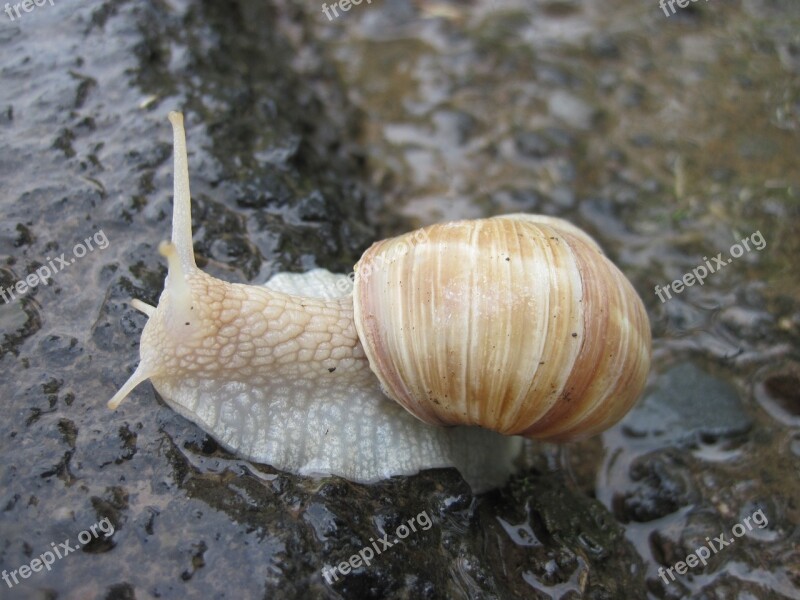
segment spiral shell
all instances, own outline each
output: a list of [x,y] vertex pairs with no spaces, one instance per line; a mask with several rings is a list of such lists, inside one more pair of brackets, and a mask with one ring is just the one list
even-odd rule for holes
[[357,263],[354,290],[354,312],[357,331],[371,367],[386,394],[424,422],[440,425],[476,425],[505,434],[559,441],[586,438],[612,426],[632,407],[644,386],[650,365],[650,326],[642,301],[626,278],[586,233],[559,218],[531,215],[508,216],[433,225],[414,232],[375,243]]

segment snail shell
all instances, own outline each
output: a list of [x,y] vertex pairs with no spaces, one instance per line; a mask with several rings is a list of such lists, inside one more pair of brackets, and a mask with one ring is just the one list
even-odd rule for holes
[[591,436],[615,424],[632,406],[644,387],[650,364],[651,329],[643,304],[630,283],[587,234],[562,219],[533,215],[512,215],[434,225],[424,228],[425,243],[417,243],[419,231],[375,243],[357,263],[354,290],[355,325],[369,362],[385,393],[423,421],[434,425],[476,425],[504,434],[565,441]]

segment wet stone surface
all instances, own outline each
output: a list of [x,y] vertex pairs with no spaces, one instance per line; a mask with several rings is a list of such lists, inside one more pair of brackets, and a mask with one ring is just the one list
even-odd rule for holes
[[[44,552],[107,518],[114,534],[90,542],[11,587],[0,580],[0,598],[794,598],[800,593],[800,375],[799,238],[800,6],[792,0],[696,3],[667,18],[655,1],[557,2],[486,0],[458,3],[399,0],[363,4],[329,22],[316,4],[264,1],[110,2],[45,3],[13,22],[0,13],[0,206],[0,284],[6,290],[44,266],[59,265],[51,280],[0,304],[0,362],[4,411],[0,429],[0,571],[19,570]],[[138,338],[146,318],[129,305],[133,296],[155,305],[167,272],[156,246],[168,236],[172,189],[171,136],[165,114],[174,108],[186,113],[196,252],[201,268],[228,281],[262,283],[275,273],[323,267],[347,273],[370,242],[430,222],[522,211],[564,216],[590,232],[633,283],[646,304],[654,332],[653,373],[641,403],[625,420],[598,438],[563,447],[527,442],[519,474],[504,488],[475,498],[456,470],[434,470],[369,486],[336,478],[304,479],[237,458],[166,406],[146,383],[115,413],[104,406],[138,361]],[[321,574],[423,512],[432,523],[332,583]],[[655,292],[746,238],[752,249],[662,303]],[[721,534],[736,540],[672,581],[658,575]],[[736,536],[730,532],[759,510],[767,521]]]
[[752,423],[743,406],[734,387],[701,371],[691,363],[685,363],[673,367],[661,375],[654,385],[652,393],[645,396],[633,410],[622,421],[623,432],[634,438],[651,438],[650,442],[676,447],[687,441],[710,441],[746,433]]

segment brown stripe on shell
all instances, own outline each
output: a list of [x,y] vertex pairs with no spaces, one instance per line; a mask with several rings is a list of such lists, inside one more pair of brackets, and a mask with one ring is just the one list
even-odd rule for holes
[[583,299],[586,336],[582,343],[580,355],[560,396],[560,400],[546,416],[522,434],[530,437],[560,441],[583,438],[608,428],[616,422],[630,409],[642,390],[649,369],[650,349],[650,337],[649,322],[640,299],[628,281],[610,261],[586,247],[581,248],[582,242],[573,239],[569,242],[574,247],[582,278],[584,291]]

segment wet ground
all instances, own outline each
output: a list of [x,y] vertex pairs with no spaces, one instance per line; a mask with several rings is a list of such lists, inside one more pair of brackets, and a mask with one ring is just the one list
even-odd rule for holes
[[[0,432],[0,570],[13,571],[105,520],[112,530],[11,586],[0,580],[0,598],[794,598],[800,596],[800,280],[795,262],[800,242],[800,6],[792,0],[697,1],[667,17],[656,0],[416,2],[364,2],[330,21],[314,2],[125,2],[49,2],[12,18],[0,12],[0,207],[0,283],[6,291],[38,269],[53,267],[51,281],[2,300],[0,315],[3,418]],[[156,303],[166,270],[155,249],[168,234],[171,205],[171,137],[165,113],[177,107],[187,115],[197,260],[208,273],[233,281],[259,283],[278,271],[323,267],[346,273],[371,241],[440,220],[523,211],[564,216],[590,232],[631,280],[648,307],[654,335],[654,367],[644,398],[623,422],[598,438],[567,446],[527,443],[521,472],[503,489],[475,498],[455,470],[438,470],[366,487],[340,479],[309,480],[237,459],[175,413],[145,384],[115,413],[104,404],[134,367],[144,317],[129,306],[130,296]],[[375,539],[424,512],[433,524],[337,581],[326,581],[320,570],[347,559]],[[700,286],[663,288],[703,265],[714,269]],[[704,546],[707,563],[675,569]]]

